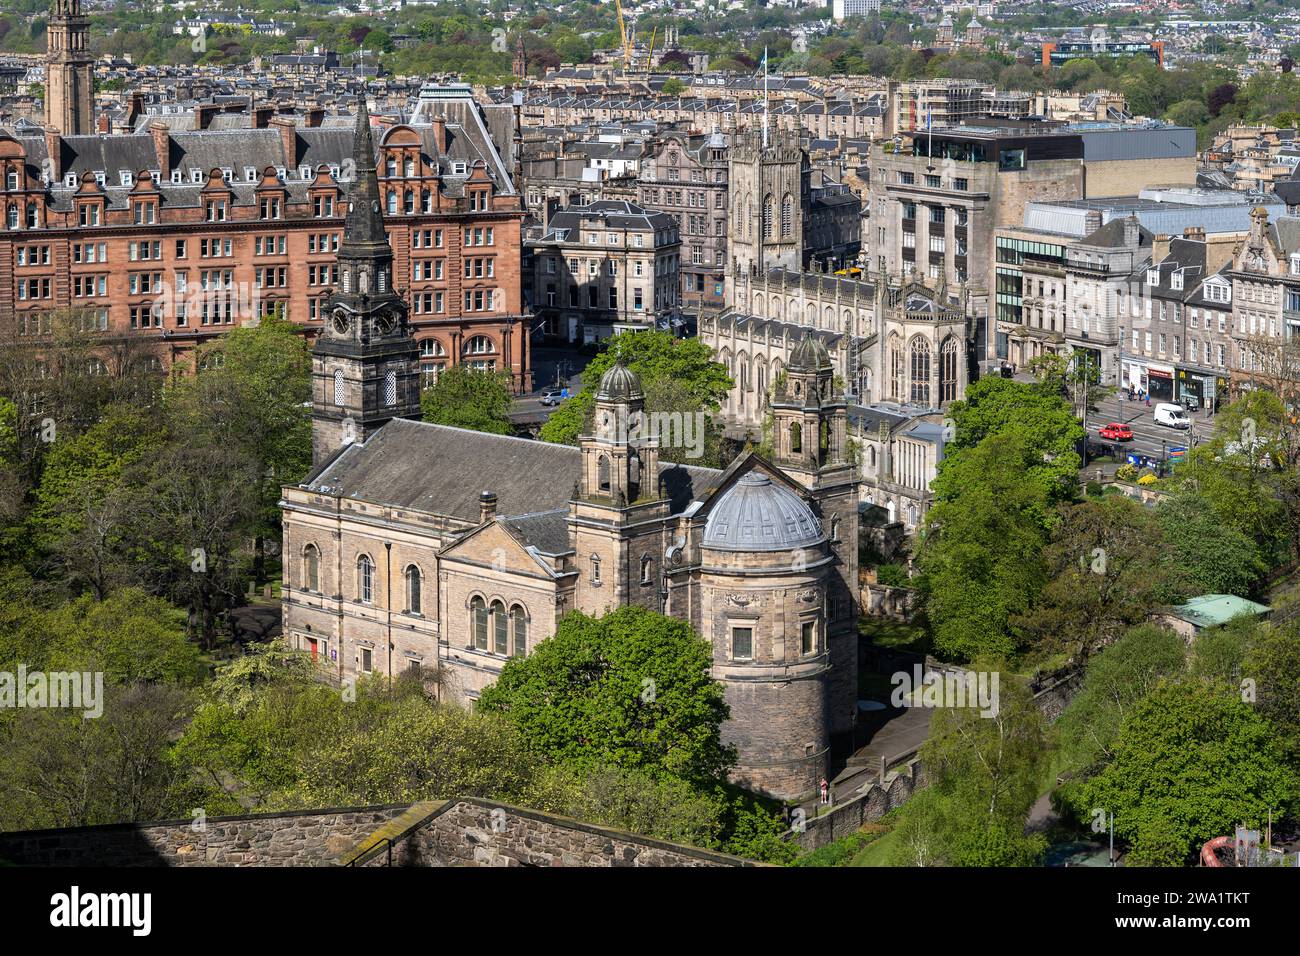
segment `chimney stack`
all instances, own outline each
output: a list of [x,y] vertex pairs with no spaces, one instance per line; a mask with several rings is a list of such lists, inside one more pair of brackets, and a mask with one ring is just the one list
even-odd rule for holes
[[255,129],[263,129],[267,128],[270,120],[275,114],[274,108],[270,106],[262,106],[254,109],[253,114],[253,125]]
[[284,164],[288,169],[296,168],[299,164],[297,128],[292,118],[281,116],[274,116],[269,119],[268,126],[276,128],[280,133],[284,157]]
[[483,490],[479,496],[480,512],[480,523],[486,522],[492,519],[496,516],[497,508],[497,497],[495,493],[489,490]]
[[62,137],[60,131],[56,128],[47,126],[44,131],[44,135],[47,155],[50,165],[52,183],[57,184],[63,176],[62,151]]
[[169,128],[165,123],[155,120],[149,124],[148,130],[151,137],[161,179],[165,181],[169,179],[171,174],[170,165],[170,141]]
[[1195,240],[1204,242],[1206,239],[1206,232],[1204,226],[1187,226],[1184,231],[1183,238],[1191,240]]
[[130,97],[127,124],[130,131],[134,131],[139,118],[144,112],[144,103],[143,94],[139,92],[133,92]]
[[432,118],[432,127],[434,140],[437,148],[440,155],[445,155],[447,150],[446,125],[446,121],[443,116],[439,115]]
[[1140,225],[1136,215],[1131,213],[1124,221],[1124,245],[1128,248],[1135,248],[1139,245],[1140,239]]
[[197,104],[194,111],[195,115],[195,127],[199,130],[205,130],[209,128],[213,116],[220,111],[220,107],[216,104],[212,103]]
[[312,107],[306,111],[306,126],[309,128],[319,128],[322,124],[326,110],[320,107]]

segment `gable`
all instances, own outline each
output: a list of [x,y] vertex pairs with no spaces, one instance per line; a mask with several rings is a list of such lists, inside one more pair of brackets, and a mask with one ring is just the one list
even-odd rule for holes
[[544,562],[529,552],[523,544],[499,521],[492,521],[471,532],[444,548],[440,553],[440,561],[463,561],[479,566],[488,565],[497,573],[536,575],[540,572],[550,576],[550,570]]

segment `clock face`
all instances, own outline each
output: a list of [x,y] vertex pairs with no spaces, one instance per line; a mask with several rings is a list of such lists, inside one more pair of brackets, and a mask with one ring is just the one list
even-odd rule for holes
[[332,315],[332,326],[335,333],[339,335],[346,335],[350,327],[350,319],[346,312],[339,310]]
[[396,324],[395,317],[390,313],[381,313],[374,318],[374,324],[376,331],[380,334],[388,334],[393,330]]

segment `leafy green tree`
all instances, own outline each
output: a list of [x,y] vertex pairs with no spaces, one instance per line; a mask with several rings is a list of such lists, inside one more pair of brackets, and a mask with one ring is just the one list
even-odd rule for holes
[[1285,762],[1275,728],[1249,705],[1195,681],[1162,685],[1138,703],[1124,720],[1110,764],[1082,785],[1076,807],[1101,808],[1114,815],[1116,836],[1128,842],[1162,846],[1161,855],[1167,855],[1168,841],[1175,840],[1186,863],[1205,840],[1230,832],[1239,823],[1263,825],[1271,807],[1275,818],[1284,818],[1296,803],[1298,778]]
[[1300,769],[1300,626],[1293,622],[1280,626],[1257,624],[1241,670],[1242,676],[1254,680],[1255,709],[1270,722],[1292,765]]
[[1061,714],[1055,727],[1064,764],[1069,770],[1083,770],[1111,757],[1123,720],[1133,707],[1155,688],[1162,679],[1182,673],[1186,662],[1186,651],[1182,639],[1171,630],[1153,625],[1142,625],[1131,629],[1088,661],[1081,689]]
[[496,434],[510,435],[515,431],[509,417],[513,402],[509,373],[480,371],[464,366],[453,366],[443,371],[435,384],[421,392],[421,407],[424,420],[432,423]]
[[[575,445],[589,422],[594,410],[594,397],[602,377],[619,359],[623,359],[640,379],[648,397],[658,388],[657,394],[670,395],[678,410],[710,414],[717,411],[733,384],[725,366],[715,360],[711,349],[697,338],[679,339],[664,331],[641,331],[621,334],[610,339],[583,372],[581,391],[558,407],[541,430],[541,439],[551,442]],[[655,411],[647,401],[647,410]]]
[[632,605],[595,619],[575,611],[562,618],[555,634],[526,657],[509,659],[496,683],[482,692],[479,709],[503,714],[518,727],[531,748],[549,758],[587,766],[608,765],[676,776],[692,781],[710,781],[723,778],[736,759],[733,749],[722,744],[720,730],[729,713],[722,686],[711,678],[712,647],[685,623]]
[[1049,496],[1040,483],[1027,479],[1026,467],[1040,459],[1019,434],[995,434],[944,463],[934,485],[938,500],[928,514],[918,558],[927,613],[932,625],[935,647],[949,656],[970,659],[983,655],[1010,656],[1024,643],[1024,636],[1014,630],[1013,621],[1023,618],[1030,610],[1045,581],[1041,554],[1048,539]]
[[664,83],[661,92],[667,96],[678,96],[684,94],[687,89],[686,84],[680,79],[676,77],[669,77]]
[[1185,571],[1188,594],[1224,593],[1247,596],[1266,569],[1254,541],[1239,529],[1220,521],[1208,500],[1189,488],[1161,505],[1156,512],[1161,538],[1173,564]]

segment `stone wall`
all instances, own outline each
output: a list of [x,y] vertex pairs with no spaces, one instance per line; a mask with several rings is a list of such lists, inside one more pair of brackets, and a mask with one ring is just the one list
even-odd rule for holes
[[406,809],[405,805],[335,809],[279,814],[208,818],[198,830],[194,821],[182,820],[36,831],[0,833],[0,863],[40,866],[300,866],[331,865],[335,858]]
[[[391,866],[604,867],[677,867],[756,866],[761,864],[731,856],[655,840],[559,817],[475,799],[449,800],[392,838]],[[390,865],[387,840],[354,857],[353,864],[365,866]]]

